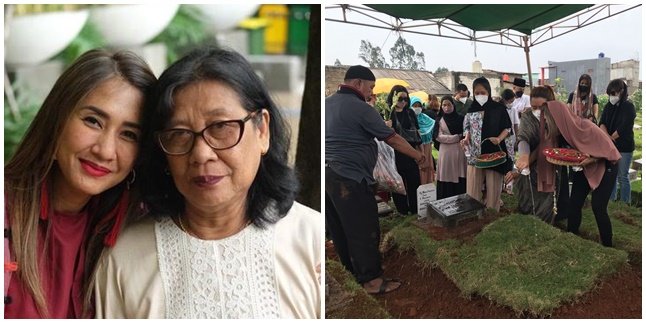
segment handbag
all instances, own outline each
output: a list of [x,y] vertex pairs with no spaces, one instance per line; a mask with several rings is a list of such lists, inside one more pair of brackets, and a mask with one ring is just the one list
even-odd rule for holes
[[419,146],[422,142],[421,137],[418,130],[413,126],[414,124],[410,118],[410,114],[406,111],[406,115],[408,119],[410,124],[414,128],[410,129],[403,129],[401,121],[398,118],[396,112],[394,114],[397,121],[396,127],[399,133],[407,142],[413,146]]

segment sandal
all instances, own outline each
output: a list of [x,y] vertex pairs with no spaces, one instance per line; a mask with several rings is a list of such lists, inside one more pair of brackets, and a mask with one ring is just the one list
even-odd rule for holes
[[[382,282],[379,288],[378,292],[374,293],[367,292],[368,294],[375,295],[381,295],[395,291],[401,287],[402,285],[402,281],[398,279],[384,278],[382,278]],[[387,291],[388,284],[392,282],[396,283],[400,283],[398,286],[392,289]]]

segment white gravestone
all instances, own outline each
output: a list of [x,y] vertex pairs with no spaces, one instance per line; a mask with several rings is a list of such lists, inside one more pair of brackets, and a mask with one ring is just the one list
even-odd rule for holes
[[417,213],[420,218],[427,217],[428,215],[427,209],[430,202],[436,200],[436,186],[432,183],[422,185],[417,188],[417,204],[418,208]]

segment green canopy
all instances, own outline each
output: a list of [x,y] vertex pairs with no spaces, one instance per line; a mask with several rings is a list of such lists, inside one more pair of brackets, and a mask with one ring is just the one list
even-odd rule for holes
[[563,18],[592,6],[592,4],[369,4],[365,6],[397,18],[403,18],[415,20],[438,19],[449,19],[475,31],[498,31],[508,29],[515,30],[527,35],[531,34],[532,30]]

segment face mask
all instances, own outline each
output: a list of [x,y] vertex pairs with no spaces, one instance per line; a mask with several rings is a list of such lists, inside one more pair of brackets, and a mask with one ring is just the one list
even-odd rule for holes
[[619,96],[609,96],[609,102],[613,105],[615,105],[619,100],[620,99]]
[[513,105],[512,103],[508,103],[506,104],[505,104],[508,109],[510,109],[514,106]]
[[488,96],[486,95],[476,95],[475,98],[478,103],[482,106],[488,101]]
[[533,116],[540,120],[541,111],[538,109],[534,109],[536,110],[532,110],[532,114],[535,115]]
[[463,97],[458,100],[464,104],[466,103],[467,99],[466,97]]
[[579,89],[580,92],[587,92],[589,88],[589,86],[585,85],[579,85],[578,89]]
[[524,92],[522,91],[519,91],[515,92],[515,94],[517,98],[521,98],[523,96]]
[[422,109],[423,108],[418,107],[414,107],[413,109],[416,115],[419,115],[421,113]]

